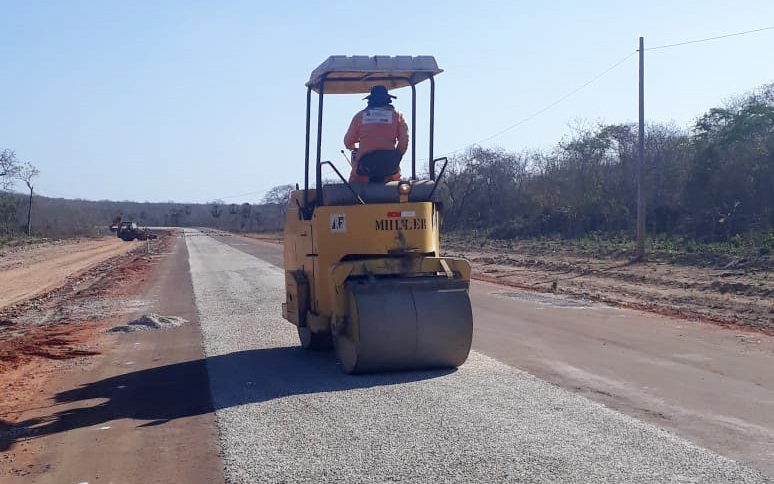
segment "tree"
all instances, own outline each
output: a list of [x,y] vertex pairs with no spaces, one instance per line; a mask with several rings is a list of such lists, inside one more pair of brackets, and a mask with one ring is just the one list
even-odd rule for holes
[[241,214],[244,219],[249,219],[251,214],[251,205],[246,202],[241,205],[241,206],[240,210]]
[[688,177],[686,206],[692,214],[696,236],[706,238],[726,238],[752,229],[769,231],[774,223],[774,192],[771,188],[774,184],[774,84],[769,84],[743,97],[736,99],[719,108],[713,108],[696,122],[693,135],[694,157]]
[[289,184],[285,185],[276,186],[267,192],[263,199],[263,203],[269,205],[274,205],[280,207],[280,213],[283,218],[287,211],[290,199],[290,194],[294,189],[294,185]]
[[18,199],[8,192],[13,185],[19,168],[18,162],[14,151],[6,149],[0,152],[0,220],[3,225],[3,232],[11,232],[11,227],[15,224]]
[[0,152],[0,190],[6,191],[12,186],[15,178],[18,174],[20,168],[14,151],[6,149],[1,151]]
[[19,168],[17,175],[18,179],[24,182],[30,191],[28,205],[27,230],[27,236],[31,236],[31,216],[33,197],[34,186],[33,185],[33,178],[37,177],[40,173],[40,171],[30,163],[27,162]]
[[294,190],[294,186],[290,184],[282,185],[276,186],[269,190],[264,197],[263,202],[264,204],[287,205],[289,201],[290,193]]
[[246,202],[241,205],[240,209],[240,213],[243,220],[241,221],[240,225],[240,229],[243,230],[249,231],[250,229],[249,225],[251,220],[252,206]]
[[214,200],[211,204],[211,214],[214,218],[218,218],[222,215],[224,202],[221,200]]
[[519,201],[523,179],[526,174],[526,157],[499,149],[491,149],[474,146],[450,160],[441,185],[449,202],[448,222],[453,226],[472,228],[492,227],[500,223],[510,221],[512,217],[519,209]]

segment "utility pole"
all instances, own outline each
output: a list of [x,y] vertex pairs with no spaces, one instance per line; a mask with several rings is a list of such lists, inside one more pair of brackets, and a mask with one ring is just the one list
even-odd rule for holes
[[637,177],[637,224],[636,228],[637,244],[637,260],[645,260],[645,200],[643,182],[643,172],[645,160],[645,138],[644,103],[644,37],[639,37],[639,105],[638,154]]

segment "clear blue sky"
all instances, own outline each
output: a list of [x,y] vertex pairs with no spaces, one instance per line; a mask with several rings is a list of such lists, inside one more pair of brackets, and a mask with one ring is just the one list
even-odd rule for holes
[[[38,190],[43,194],[96,199],[196,202],[222,198],[236,202],[260,200],[262,193],[226,198],[248,192],[261,192],[277,184],[302,182],[305,92],[304,84],[312,70],[329,55],[434,55],[445,72],[437,78],[436,153],[440,155],[485,138],[521,120],[578,87],[636,49],[639,35],[645,36],[646,48],[774,25],[773,1],[568,1],[518,2],[511,1],[385,2],[339,1],[314,2],[200,1],[2,1],[0,7],[0,148],[15,149],[18,157],[41,168]],[[708,108],[774,79],[774,30],[646,53],[646,119],[685,127]],[[624,122],[637,120],[637,58],[633,57],[588,87],[534,119],[483,144],[514,150],[550,147],[567,134],[572,120]],[[323,157],[346,167],[340,154],[341,140],[353,113],[362,107],[361,96],[329,96],[327,101]],[[420,109],[418,157],[426,157],[426,111]],[[396,90],[398,110],[410,111],[410,91]]]

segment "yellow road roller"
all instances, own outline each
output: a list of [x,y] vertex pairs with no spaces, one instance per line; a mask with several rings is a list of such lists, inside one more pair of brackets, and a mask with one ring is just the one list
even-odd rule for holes
[[[469,297],[470,265],[465,259],[440,257],[440,217],[437,187],[447,163],[446,158],[433,159],[435,76],[442,72],[432,56],[331,56],[313,71],[307,84],[305,166],[304,187],[291,192],[284,230],[284,256],[286,299],[282,306],[283,317],[296,326],[301,344],[306,349],[333,348],[344,372],[356,373],[456,367],[464,363],[469,353],[472,339],[473,321]],[[323,129],[323,99],[326,94],[367,94],[374,85],[384,85],[390,89],[411,88],[411,178],[384,183],[385,175],[396,171],[401,158],[360,156],[358,174],[369,174],[370,183],[349,183],[331,161],[321,161]],[[416,168],[416,128],[417,84],[429,80],[429,164],[427,177],[418,178]],[[314,162],[314,188],[310,187],[310,142],[313,93],[317,95],[316,156]],[[339,176],[335,183],[323,183],[323,168]],[[346,124],[338,123],[339,130],[343,133]]]

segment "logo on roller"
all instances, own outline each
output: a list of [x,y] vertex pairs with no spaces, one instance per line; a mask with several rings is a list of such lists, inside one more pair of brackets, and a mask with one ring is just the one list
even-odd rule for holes
[[334,233],[343,233],[347,232],[346,223],[346,214],[331,214],[330,219],[330,231]]
[[378,231],[400,231],[423,230],[427,229],[427,223],[425,218],[416,218],[416,211],[392,211],[386,213],[386,219],[376,220],[375,223],[375,229]]

